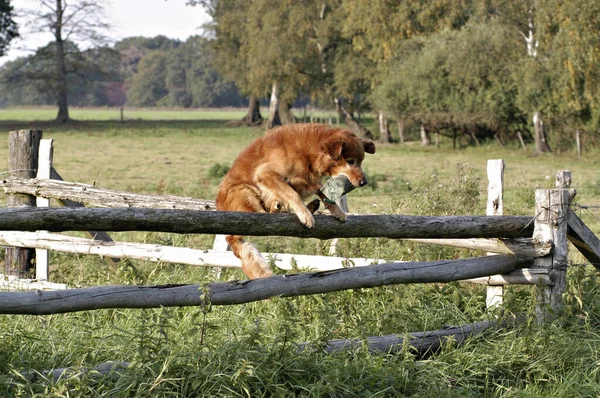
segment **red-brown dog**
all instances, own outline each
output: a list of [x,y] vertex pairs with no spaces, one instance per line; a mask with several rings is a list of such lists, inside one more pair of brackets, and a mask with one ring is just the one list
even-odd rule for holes
[[[367,179],[361,167],[365,153],[375,153],[375,146],[373,142],[361,139],[348,130],[334,128],[326,125],[308,124],[292,124],[273,129],[257,139],[242,151],[220,185],[216,201],[217,210],[252,212],[294,212],[305,227],[312,228],[315,222],[312,212],[304,205],[303,200],[315,194],[323,186],[322,177],[346,174],[353,186],[358,187],[367,185]],[[265,260],[254,246],[244,241],[241,236],[229,235],[225,238],[236,256],[241,259],[243,272],[251,279],[271,276],[272,272]],[[323,202],[333,216],[342,221],[346,221],[346,215],[337,205]]]

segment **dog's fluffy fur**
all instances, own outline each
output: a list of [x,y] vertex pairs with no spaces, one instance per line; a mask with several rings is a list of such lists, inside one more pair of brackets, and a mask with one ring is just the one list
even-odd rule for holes
[[[220,185],[216,203],[217,210],[252,212],[294,212],[305,227],[312,228],[315,222],[312,211],[304,205],[303,201],[313,195],[321,188],[323,177],[345,174],[356,188],[367,184],[367,179],[361,167],[365,153],[375,153],[375,146],[372,141],[361,139],[348,130],[313,124],[294,124],[275,128],[256,140],[240,153]],[[267,263],[254,246],[244,241],[241,236],[229,235],[225,238],[236,256],[241,259],[243,272],[251,279],[271,276],[272,273]],[[342,221],[346,221],[346,215],[337,205],[323,202],[333,216]]]

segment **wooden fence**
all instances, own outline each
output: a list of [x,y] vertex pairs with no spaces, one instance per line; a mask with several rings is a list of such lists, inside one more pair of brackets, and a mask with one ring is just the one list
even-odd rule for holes
[[[9,208],[0,210],[0,244],[17,247],[7,251],[4,271],[22,284],[27,282],[16,278],[33,267],[31,248],[100,255],[114,261],[124,258],[237,268],[240,262],[229,252],[112,241],[106,231],[154,231],[184,233],[296,236],[324,239],[359,237],[383,237],[471,248],[484,252],[482,257],[434,262],[385,262],[379,259],[350,259],[332,256],[311,256],[291,254],[270,254],[277,266],[290,269],[293,261],[301,268],[321,270],[317,272],[273,277],[251,281],[215,282],[208,285],[122,286],[105,286],[76,289],[28,292],[0,292],[0,313],[21,314],[48,314],[104,308],[141,308],[169,306],[200,305],[207,299],[214,305],[226,305],[259,300],[271,297],[322,293],[346,289],[404,283],[444,282],[460,280],[489,285],[487,304],[492,307],[501,304],[502,287],[508,284],[540,285],[540,317],[548,306],[559,311],[565,286],[569,239],[595,267],[600,267],[600,241],[568,207],[575,192],[569,188],[570,172],[559,172],[556,189],[536,190],[536,209],[529,216],[502,216],[502,189],[503,161],[490,161],[488,171],[490,178],[487,216],[458,216],[350,215],[344,224],[327,216],[317,215],[314,229],[304,228],[292,214],[264,214],[215,211],[213,201],[167,196],[143,195],[104,189],[94,186],[61,181],[52,166],[52,141],[41,140],[41,131],[24,130],[10,133],[9,177],[0,183],[9,198]],[[34,198],[55,199],[69,207],[63,208],[34,207]],[[91,239],[67,237],[54,231],[90,231]],[[49,278],[38,254],[36,268],[38,284]],[[63,287],[36,285],[36,289]],[[80,203],[96,207],[86,209]],[[38,206],[48,205],[40,200]]]

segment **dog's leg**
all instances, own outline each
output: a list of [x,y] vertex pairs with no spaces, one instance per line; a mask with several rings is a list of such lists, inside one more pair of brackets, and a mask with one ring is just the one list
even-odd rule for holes
[[266,261],[255,246],[250,243],[244,241],[241,236],[233,235],[226,236],[226,240],[231,247],[233,252],[242,261],[242,270],[250,279],[254,279],[272,276],[273,274]]
[[304,204],[299,194],[288,184],[284,180],[279,174],[265,167],[260,167],[255,174],[255,178],[257,185],[261,191],[263,196],[267,196],[271,195],[276,196],[277,200],[281,202],[283,207],[288,209],[292,212],[296,214],[302,224],[309,228],[313,228],[315,221],[313,215]]
[[[248,278],[253,279],[272,276],[272,272],[267,263],[255,246],[243,240],[242,236],[234,235],[227,235],[226,240],[236,257],[240,259],[242,263],[242,270]],[[231,187],[219,193],[217,200],[217,209],[221,210],[251,212],[265,212],[257,191],[241,185]]]
[[346,221],[347,217],[346,213],[336,204],[332,204],[325,202],[324,203],[325,207],[328,209],[332,216],[339,220],[339,221],[344,222]]
[[325,206],[329,211],[333,217],[334,217],[342,222],[346,221],[347,217],[346,213],[335,203],[330,203],[329,199],[320,191],[317,191],[317,195],[323,202]]

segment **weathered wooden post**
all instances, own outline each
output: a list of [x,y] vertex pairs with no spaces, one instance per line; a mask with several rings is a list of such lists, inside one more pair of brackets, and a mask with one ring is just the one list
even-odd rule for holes
[[557,174],[556,183],[557,189],[544,189],[536,190],[535,223],[533,237],[534,241],[543,242],[549,242],[553,244],[553,250],[550,255],[538,258],[534,261],[534,267],[548,269],[553,286],[539,286],[538,301],[536,312],[539,321],[546,321],[563,309],[563,303],[562,295],[566,290],[566,278],[568,259],[567,217],[570,203],[575,194],[574,190],[568,189],[571,181],[571,171],[561,171]]
[[[488,189],[488,193],[486,211],[486,215],[503,215],[503,195],[504,173],[505,165],[503,159],[490,159],[487,164]],[[501,305],[503,301],[503,286],[488,286],[486,292],[486,306],[488,309]],[[495,253],[488,253],[488,255],[495,255]]]
[[[38,165],[38,155],[39,145],[42,135],[42,130],[21,130],[9,132],[9,150],[8,167],[9,177],[27,178],[31,178],[35,177]],[[26,248],[7,248],[5,256],[5,264],[4,269],[5,275],[24,277],[29,274],[35,263],[35,250]],[[7,207],[32,207],[36,206],[36,199],[34,196],[22,194],[10,194],[7,198]]]

